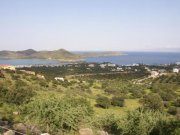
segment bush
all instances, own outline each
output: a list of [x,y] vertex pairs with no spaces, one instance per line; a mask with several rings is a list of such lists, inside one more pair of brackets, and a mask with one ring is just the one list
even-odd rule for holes
[[180,125],[180,120],[174,120],[172,121],[166,120],[162,121],[159,121],[156,126],[151,132],[150,135],[179,135],[180,131],[179,133]]
[[38,125],[47,132],[54,133],[59,132],[62,134],[63,131],[76,130],[77,130],[81,122],[81,124],[91,116],[93,112],[93,110],[89,103],[86,99],[78,98],[68,98],[66,97],[60,98],[56,96],[52,95],[51,96],[45,97],[40,97],[36,99],[35,99],[26,105],[22,108],[22,112],[26,117],[26,121],[29,120],[30,122]]
[[158,95],[160,94],[151,93],[149,94],[145,96],[144,96],[143,100],[143,104],[144,108],[149,109],[156,111],[157,110],[162,111],[164,106],[163,103],[163,102],[160,96]]
[[176,115],[177,113],[177,108],[173,106],[172,106],[168,109],[168,113],[170,113],[172,115]]
[[15,83],[15,87],[18,88],[19,88],[27,86],[27,83],[21,80],[17,80]]
[[113,97],[111,101],[111,103],[113,106],[117,106],[122,107],[124,106],[124,98],[120,97]]
[[137,90],[135,89],[131,91],[134,98],[141,98],[143,95],[143,90],[139,90],[141,89]]
[[27,103],[35,94],[36,93],[32,90],[31,89],[30,87],[25,87],[10,89],[2,87],[1,89],[0,87],[0,98],[2,102],[6,102],[7,103],[21,105],[19,104]]
[[180,107],[180,98],[177,98],[174,103],[174,104],[176,107]]
[[114,135],[120,135],[118,134],[122,131],[118,130],[118,123],[119,119],[114,116],[116,115],[112,114],[108,114],[110,113],[106,114],[102,116],[98,116],[94,117],[93,121],[92,122],[92,126],[95,128],[103,130]]
[[117,90],[113,89],[105,89],[104,91],[109,94],[116,94],[117,92]]
[[96,99],[96,103],[98,104],[95,104],[99,107],[106,108],[106,109],[110,107],[111,103],[109,99],[110,98],[108,98],[104,96],[100,96]]
[[4,78],[4,76],[2,72],[0,70],[0,78]]
[[160,96],[162,97],[163,101],[169,101],[174,99],[175,98],[176,98],[175,94],[172,93],[172,92],[162,91],[164,92],[160,92]]
[[122,119],[119,124],[119,129],[121,129],[123,135],[149,135],[150,132],[155,128],[157,124],[163,117],[163,115],[161,113],[152,111],[135,110],[135,111],[128,112],[127,116]]
[[168,83],[153,83],[152,86],[152,91],[158,93],[161,97],[163,100],[164,101],[168,101],[172,100],[177,97],[177,94],[175,92],[177,89],[178,88],[177,85]]
[[44,80],[39,80],[39,84],[41,87],[45,87],[45,88],[49,87],[48,82]]

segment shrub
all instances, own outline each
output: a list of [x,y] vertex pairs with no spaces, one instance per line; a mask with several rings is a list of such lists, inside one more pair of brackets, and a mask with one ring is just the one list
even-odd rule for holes
[[177,113],[177,108],[173,106],[172,106],[168,109],[168,113],[170,113],[172,115],[176,115]]
[[180,121],[178,120],[162,120],[158,122],[156,126],[151,132],[150,135],[179,135],[180,131],[179,133],[180,125]]
[[98,116],[94,117],[94,120],[93,118],[91,125],[92,123],[92,126],[98,129],[104,130],[105,131],[114,135],[120,135],[118,134],[122,131],[118,130],[118,123],[119,119],[114,116],[116,115],[112,114],[106,113],[108,114],[106,114],[102,116]]
[[52,95],[51,96],[45,97],[40,97],[36,99],[35,99],[26,105],[22,108],[22,113],[26,116],[26,120],[28,120],[32,123],[35,123],[39,125],[43,129],[51,133],[67,131],[72,130],[77,130],[80,123],[82,123],[91,116],[93,112],[92,107],[91,107],[89,102],[85,99],[79,98],[68,98],[66,97],[60,98],[56,96]]
[[172,100],[176,97],[175,94],[171,93],[173,92],[162,91],[164,92],[160,92],[160,96],[162,97],[163,101],[168,101]]
[[1,71],[0,69],[0,78],[4,78],[4,76],[2,72]]
[[35,94],[35,92],[28,87],[25,87],[10,89],[2,87],[1,89],[0,87],[0,98],[2,102],[4,102],[14,104],[21,105],[19,104],[27,103]]
[[111,103],[113,106],[117,106],[122,107],[124,106],[124,98],[120,97],[113,97],[111,101]]
[[174,104],[176,107],[180,107],[180,98],[177,98],[174,103]]
[[163,115],[161,113],[147,110],[146,111],[140,110],[136,110],[134,111],[128,112],[126,117],[122,118],[122,119],[118,125],[119,125],[119,129],[121,129],[123,135],[149,135],[151,131],[155,128],[157,124],[163,117]]
[[149,94],[145,96],[144,95],[143,102],[143,106],[147,109],[151,109],[155,111],[157,110],[162,111],[164,104],[163,106],[163,102],[160,96],[158,95],[160,94],[151,93]]
[[108,98],[104,96],[99,96],[96,100],[97,106],[99,107],[106,108],[106,109],[110,107],[111,103],[109,99],[110,98]]
[[113,89],[105,89],[104,91],[109,94],[113,94],[117,93],[117,90]]
[[143,96],[143,91],[142,90],[138,90],[134,89],[133,91],[132,89],[132,94],[134,98],[139,98]]
[[21,80],[17,80],[15,83],[15,87],[17,88],[21,88],[22,87],[27,86],[27,83]]
[[152,86],[152,91],[158,93],[159,93],[159,94],[163,100],[164,101],[169,101],[177,97],[177,94],[175,92],[177,89],[178,88],[177,85],[168,83],[153,83]]
[[44,80],[39,80],[39,85],[43,87],[47,87],[45,88],[49,87],[48,82]]

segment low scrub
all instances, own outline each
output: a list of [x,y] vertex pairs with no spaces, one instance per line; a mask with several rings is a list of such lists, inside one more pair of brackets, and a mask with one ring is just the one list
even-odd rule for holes
[[26,115],[26,122],[27,120],[30,122],[38,125],[47,132],[54,133],[54,132],[58,132],[63,133],[64,131],[77,130],[79,125],[85,121],[93,114],[93,110],[88,101],[82,98],[69,98],[65,97],[61,98],[54,96],[50,96],[45,98],[43,97],[37,98],[23,107],[22,111],[24,115],[25,117]]

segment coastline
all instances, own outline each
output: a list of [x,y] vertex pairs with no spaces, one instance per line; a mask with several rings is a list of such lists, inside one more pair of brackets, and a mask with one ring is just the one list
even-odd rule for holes
[[25,57],[11,58],[13,57],[0,57],[0,59],[5,60],[22,60],[20,59],[25,60],[30,60],[34,59],[45,60],[50,60],[64,62],[84,62],[86,58],[91,57],[99,57],[114,56],[121,56],[128,55],[127,53],[115,54],[100,54],[96,53],[98,54],[93,54],[95,55],[91,54],[90,55],[86,54],[80,55],[80,58],[70,59],[65,59],[61,58],[63,59],[59,58],[61,59],[49,58],[39,58]]

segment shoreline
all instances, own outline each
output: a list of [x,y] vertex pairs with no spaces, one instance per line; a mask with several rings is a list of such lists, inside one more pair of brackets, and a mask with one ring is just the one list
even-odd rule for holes
[[113,56],[111,57],[116,56],[122,56],[129,55],[125,53],[123,54],[111,54],[97,55],[99,54],[92,56],[81,56],[80,54],[81,58],[77,59],[61,59],[47,58],[17,58],[3,57],[2,58],[0,57],[1,60],[34,60],[32,59],[37,60],[50,60],[64,62],[81,62],[85,61],[86,58],[93,57],[104,57]]

